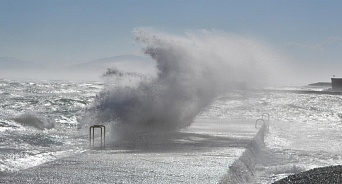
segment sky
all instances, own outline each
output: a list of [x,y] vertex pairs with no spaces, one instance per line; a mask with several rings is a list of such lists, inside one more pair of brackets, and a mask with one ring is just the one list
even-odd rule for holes
[[150,28],[171,34],[182,35],[188,30],[216,30],[255,38],[266,43],[271,47],[283,53],[297,63],[298,68],[309,69],[312,74],[322,71],[327,78],[333,75],[342,76],[342,72],[337,68],[342,67],[342,1],[308,0],[200,0],[193,1],[183,0],[97,0],[0,0],[0,57],[13,57],[20,60],[48,64],[55,63],[80,63],[102,58],[125,54],[142,55],[141,48],[134,40],[132,30],[139,27]]

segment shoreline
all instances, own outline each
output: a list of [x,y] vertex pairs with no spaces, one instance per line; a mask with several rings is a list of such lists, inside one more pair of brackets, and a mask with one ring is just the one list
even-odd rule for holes
[[333,184],[337,184],[342,183],[342,165],[334,165],[336,166],[332,166],[322,167],[316,168],[296,174],[291,175],[277,181],[273,183],[275,184],[304,184],[302,183],[319,184],[326,183]]

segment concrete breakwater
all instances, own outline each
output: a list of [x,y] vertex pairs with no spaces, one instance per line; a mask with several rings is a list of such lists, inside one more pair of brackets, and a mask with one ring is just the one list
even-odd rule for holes
[[257,163],[259,163],[263,153],[262,153],[265,147],[264,140],[266,129],[266,125],[264,124],[259,130],[258,132],[252,141],[247,145],[246,149],[240,157],[236,160],[234,162],[229,168],[228,172],[224,176],[220,182],[221,183],[229,184],[246,183],[253,181],[255,173],[255,168]]
[[252,179],[255,166],[259,154],[262,148],[265,128],[256,129],[254,120],[201,119],[200,119],[198,119],[192,126],[185,130],[174,135],[169,140],[160,142],[157,141],[152,144],[137,145],[125,144],[113,147],[107,146],[105,150],[90,150],[84,153],[46,163],[39,166],[22,171],[13,175],[0,178],[0,183],[229,183],[250,181]]

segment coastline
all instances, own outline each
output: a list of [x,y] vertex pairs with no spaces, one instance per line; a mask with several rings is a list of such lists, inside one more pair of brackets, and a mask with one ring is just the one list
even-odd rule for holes
[[296,174],[292,175],[277,181],[273,183],[275,184],[301,184],[305,183],[316,184],[326,183],[333,184],[337,184],[342,183],[342,165],[334,165],[336,166],[331,166],[316,168]]

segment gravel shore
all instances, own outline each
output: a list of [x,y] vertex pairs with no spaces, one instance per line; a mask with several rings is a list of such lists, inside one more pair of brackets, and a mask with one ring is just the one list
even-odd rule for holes
[[342,182],[342,165],[337,165],[339,166],[331,166],[327,167],[317,168],[307,171],[293,175],[291,175],[278,181],[274,182],[274,184],[324,184],[341,184]]

